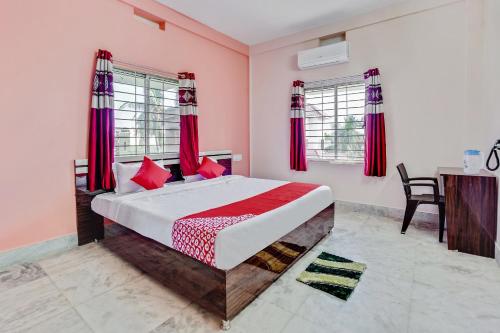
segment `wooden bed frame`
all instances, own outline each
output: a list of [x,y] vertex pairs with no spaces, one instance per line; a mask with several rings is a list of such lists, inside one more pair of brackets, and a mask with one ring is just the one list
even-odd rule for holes
[[[222,319],[222,329],[228,329],[230,321],[249,304],[331,231],[334,225],[334,204],[332,204],[304,223],[277,241],[290,243],[303,247],[304,251],[279,273],[252,264],[252,258],[229,270],[222,270],[205,264],[153,240],[145,237],[121,225],[115,224],[104,226],[104,218],[90,210],[90,202],[93,197],[103,192],[93,193],[86,192],[84,188],[77,186],[76,196],[79,245],[102,239],[103,246],[144,272],[165,286],[194,302]],[[231,156],[223,155],[210,155],[215,158],[231,172]],[[75,165],[75,175],[82,177],[83,160],[79,160]],[[170,167],[172,171],[172,164],[165,164]]]

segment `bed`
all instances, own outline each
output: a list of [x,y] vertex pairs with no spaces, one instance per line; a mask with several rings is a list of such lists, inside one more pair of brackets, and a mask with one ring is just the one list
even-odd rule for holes
[[[172,235],[175,222],[186,216],[242,201],[288,184],[284,181],[251,178],[230,174],[231,167],[226,175],[214,179],[202,180],[188,183],[174,179],[162,188],[134,193],[118,194],[111,192],[94,195],[90,201],[91,214],[104,226],[104,218],[117,224],[108,228],[103,244],[112,251],[170,288],[180,293],[221,318],[223,322],[223,328],[228,328],[230,320],[278,278],[332,229],[334,206],[330,187],[320,186],[281,206],[225,228],[218,232],[215,238],[213,266],[202,262],[174,249]],[[231,163],[230,154],[211,156],[226,167]],[[104,234],[97,234],[97,238],[104,238]],[[166,162],[172,169],[172,161]]]

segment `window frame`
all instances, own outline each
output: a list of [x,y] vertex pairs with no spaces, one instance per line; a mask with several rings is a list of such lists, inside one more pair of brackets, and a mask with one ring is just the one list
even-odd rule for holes
[[[144,79],[144,99],[143,103],[137,102],[137,96],[142,96],[137,93],[137,87],[141,87],[135,81],[133,87],[136,89],[134,93],[123,92],[121,93],[134,95],[134,111],[122,110],[116,107],[115,103],[116,95],[116,90],[113,102],[115,128],[115,145],[114,156],[116,161],[121,162],[125,162],[133,160],[146,155],[156,158],[178,158],[180,150],[180,143],[174,144],[169,144],[164,141],[170,138],[179,138],[180,141],[180,110],[175,114],[166,113],[164,104],[161,106],[163,107],[161,124],[162,122],[162,145],[153,145],[160,148],[161,153],[151,152],[150,135],[150,124],[151,118],[151,114],[156,112],[151,111],[150,94],[151,89],[160,90],[151,86],[151,79],[161,80],[162,84],[169,83],[177,87],[176,96],[176,106],[172,107],[179,110],[178,100],[179,80],[173,78],[147,72],[142,72],[137,70],[114,66],[115,72],[124,72],[125,75],[133,76],[135,79],[139,77]],[[136,148],[136,154],[117,154],[116,120],[129,120],[127,119],[117,118],[116,111],[131,112],[137,112],[137,104],[144,104],[144,145],[135,144],[135,146],[144,146],[144,152],[138,153]],[[165,128],[165,123],[172,123],[172,121],[165,121],[165,115],[176,115],[178,121],[174,122],[179,124],[178,128],[172,129]],[[166,152],[166,146],[177,146],[177,152]],[[179,134],[178,136],[165,136],[168,130],[177,131]],[[139,127],[134,122],[136,131]],[[142,137],[138,137],[136,132],[135,139]],[[163,93],[168,90],[161,90]],[[135,119],[129,119],[135,121]]]
[[[304,94],[304,120],[306,147],[306,160],[311,161],[326,162],[334,164],[364,164],[365,140],[366,136],[364,120],[366,115],[365,109],[366,105],[366,85],[363,77],[359,75],[350,77],[319,81],[305,83]],[[362,123],[361,127],[353,128],[356,130],[362,129],[364,133],[356,135],[339,136],[339,123],[339,117],[347,117],[351,115],[363,117],[354,123]],[[362,112],[349,114],[349,109],[348,90],[349,86],[362,86],[363,99],[352,101],[357,102],[363,101],[363,106],[352,107],[350,108],[362,109]],[[324,156],[325,148],[325,118],[334,118],[332,131],[334,138],[334,144],[335,149],[334,156]],[[356,143],[361,145],[363,149],[357,150],[348,150],[344,151],[347,156],[342,159],[342,151],[339,150],[339,137],[363,137],[362,142]],[[325,91],[333,89],[333,94],[326,97],[334,97],[334,110],[333,116],[325,116],[324,111],[324,105],[331,103],[325,101]],[[313,111],[308,111],[308,106],[312,105],[321,105],[321,123],[309,123],[307,118],[320,118],[307,116]],[[315,144],[308,139],[316,136],[306,134],[312,131],[321,131],[321,149],[315,149],[309,148],[309,144]],[[339,101],[339,87],[346,87],[346,100],[345,115],[339,115],[339,104],[345,101]],[[307,95],[312,91],[321,93],[321,103],[309,104]],[[308,130],[308,125],[321,125],[321,130]],[[364,156],[355,157],[353,156],[349,157],[349,152],[359,151]],[[320,151],[322,156],[310,156],[309,151]],[[342,124],[348,123],[344,121]],[[354,94],[362,93],[360,92]]]

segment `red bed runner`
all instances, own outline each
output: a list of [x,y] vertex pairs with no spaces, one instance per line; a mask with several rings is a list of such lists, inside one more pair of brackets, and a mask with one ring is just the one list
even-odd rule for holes
[[261,214],[271,211],[299,198],[320,186],[320,185],[293,182],[278,187],[271,190],[246,199],[223,206],[186,216],[175,221],[172,232],[173,248],[198,260],[215,267],[215,240],[218,232],[229,226],[239,223]]

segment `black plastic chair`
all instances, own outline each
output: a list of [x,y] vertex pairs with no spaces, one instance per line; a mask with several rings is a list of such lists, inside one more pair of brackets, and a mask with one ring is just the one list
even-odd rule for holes
[[[419,204],[428,204],[437,205],[439,209],[439,242],[443,241],[444,226],[445,220],[445,198],[439,194],[438,178],[428,177],[409,178],[405,167],[403,163],[400,163],[397,167],[399,174],[400,174],[407,202],[401,233],[404,235]],[[416,195],[412,194],[411,187],[433,187],[433,194],[420,194]],[[432,181],[432,184],[427,182]]]

